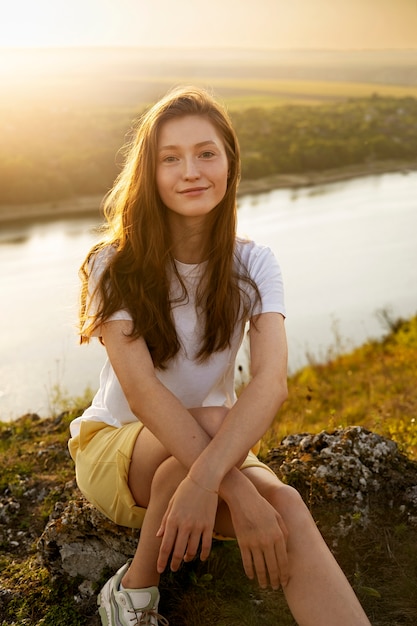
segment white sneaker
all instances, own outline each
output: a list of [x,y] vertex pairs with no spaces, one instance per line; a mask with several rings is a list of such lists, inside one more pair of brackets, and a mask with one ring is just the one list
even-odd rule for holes
[[157,587],[152,587],[141,589],[120,590],[120,583],[122,579],[129,567],[129,563],[127,563],[111,578],[106,583],[99,594],[97,600],[102,626],[170,626],[167,619],[158,614],[159,595],[159,591]]

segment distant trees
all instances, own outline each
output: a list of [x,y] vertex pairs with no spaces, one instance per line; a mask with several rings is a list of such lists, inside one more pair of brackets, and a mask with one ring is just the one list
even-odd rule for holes
[[251,109],[233,113],[232,117],[240,140],[242,155],[242,179],[253,179],[276,173],[293,173],[318,170],[389,159],[417,159],[417,100],[413,98],[394,99],[374,97],[366,99],[354,100],[335,104],[315,106],[284,106],[271,109]]
[[111,186],[118,172],[116,161],[118,151],[123,143],[133,115],[131,111],[127,114],[117,110],[109,111],[78,111],[69,109],[39,110],[21,107],[17,111],[3,116],[0,146],[0,204],[30,203],[57,200],[77,196],[103,193]]
[[[252,108],[233,111],[231,115],[240,140],[242,155],[242,179],[255,179],[273,174],[312,171],[389,159],[417,160],[417,100],[413,98],[384,98],[376,96],[370,98],[313,106],[289,105],[272,108]],[[0,111],[0,205],[52,201],[76,196],[106,193],[120,170],[118,163],[123,159],[117,155],[136,114],[130,110],[84,110],[72,109],[34,110],[28,105],[12,112]]]

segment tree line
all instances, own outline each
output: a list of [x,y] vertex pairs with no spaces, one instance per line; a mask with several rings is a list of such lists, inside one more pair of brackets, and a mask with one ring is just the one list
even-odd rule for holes
[[[248,108],[230,112],[241,146],[243,180],[256,179],[270,175],[318,171],[355,164],[364,164],[384,160],[417,160],[417,99],[411,97],[401,98],[374,97],[314,106],[282,105],[272,108]],[[103,194],[111,187],[124,159],[120,147],[127,141],[136,112],[129,110],[32,109],[28,106],[3,116],[0,147],[0,205],[56,201],[82,195]]]

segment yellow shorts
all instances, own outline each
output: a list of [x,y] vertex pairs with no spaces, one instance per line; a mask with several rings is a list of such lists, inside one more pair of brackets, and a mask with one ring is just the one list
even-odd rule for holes
[[[75,463],[77,484],[83,494],[93,505],[116,524],[132,528],[141,528],[147,508],[137,506],[128,486],[128,473],[133,450],[137,437],[144,425],[140,422],[129,423],[119,428],[110,426],[103,422],[91,421],[82,421],[80,432],[75,438],[70,439],[68,445],[71,456]],[[260,461],[251,450],[240,469],[252,467],[261,467],[273,473],[271,469]]]

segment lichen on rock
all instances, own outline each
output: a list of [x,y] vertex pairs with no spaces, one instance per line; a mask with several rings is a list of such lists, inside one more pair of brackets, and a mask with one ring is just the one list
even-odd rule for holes
[[38,553],[43,564],[51,571],[57,574],[65,574],[73,577],[79,576],[86,580],[97,582],[106,568],[117,570],[134,553],[138,539],[138,531],[115,525],[81,496],[77,500],[73,500],[66,505],[58,503],[38,543]]
[[[317,434],[297,434],[286,437],[279,446],[269,452],[266,460],[276,473],[289,483],[308,493],[310,503],[321,503],[329,500],[348,503],[361,508],[376,494],[385,501],[402,502],[405,489],[411,488],[416,484],[417,474],[417,466],[400,452],[396,443],[362,427],[349,427],[331,432],[323,431]],[[412,507],[412,499],[407,501]]]

